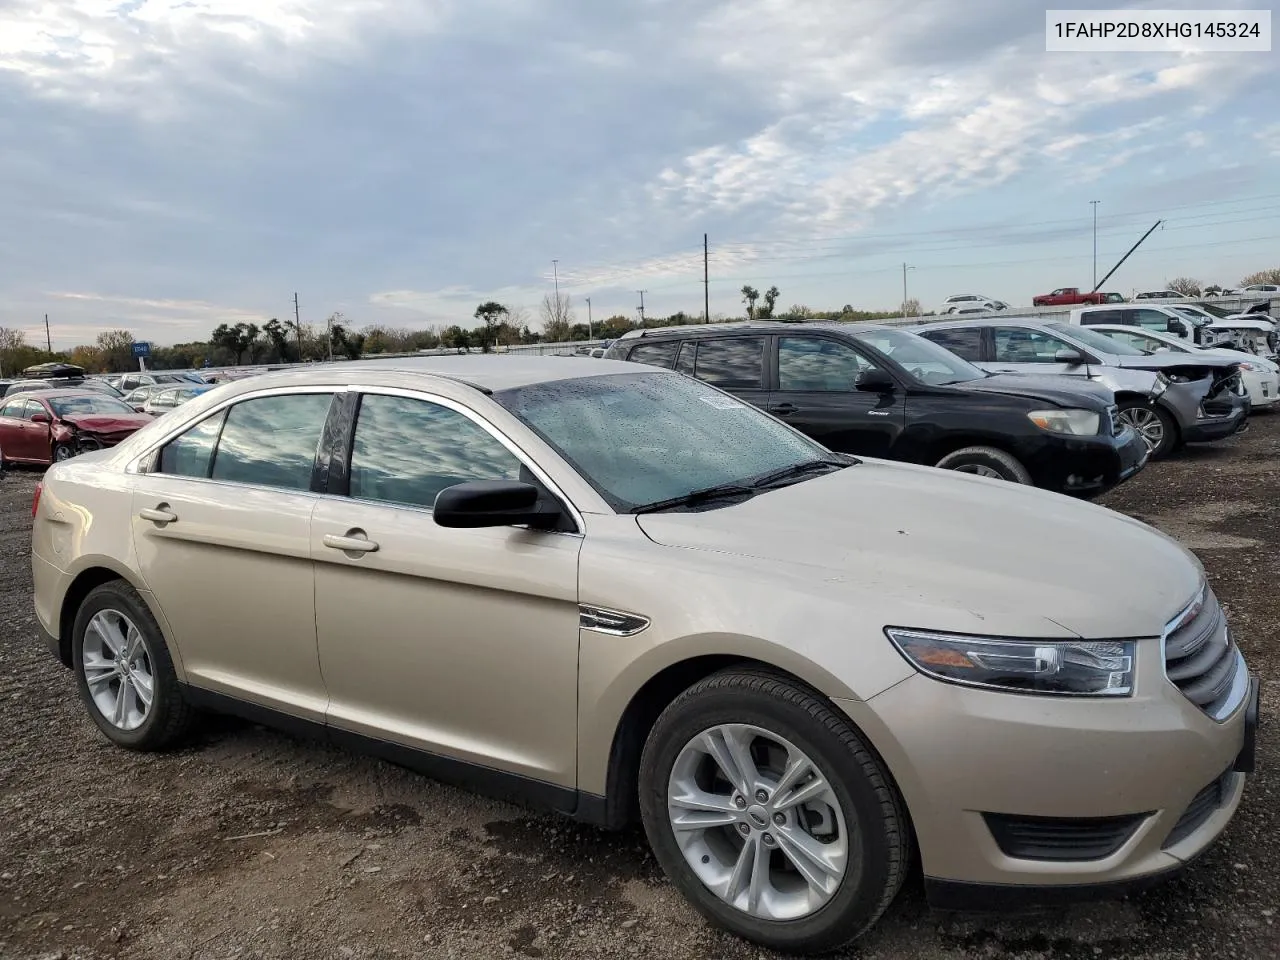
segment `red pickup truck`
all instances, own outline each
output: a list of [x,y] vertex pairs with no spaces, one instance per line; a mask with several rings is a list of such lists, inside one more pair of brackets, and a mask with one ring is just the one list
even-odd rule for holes
[[1033,297],[1033,306],[1057,306],[1091,304],[1100,304],[1106,302],[1106,294],[1097,292],[1089,293],[1084,293],[1077,287],[1055,289],[1052,293]]

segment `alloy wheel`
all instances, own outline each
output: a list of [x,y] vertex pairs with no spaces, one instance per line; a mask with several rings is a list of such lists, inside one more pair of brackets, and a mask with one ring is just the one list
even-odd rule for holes
[[834,897],[848,871],[852,845],[846,819],[835,791],[810,757],[785,738],[755,725],[722,724],[703,731],[685,745],[672,767],[667,790],[668,817],[676,842],[688,865],[704,885],[726,903],[756,918],[776,921],[797,920],[813,914]]
[[975,464],[967,464],[954,468],[954,472],[971,474],[986,477],[1000,479],[1005,479],[1003,475],[994,469],[985,465]]
[[54,448],[54,462],[62,462],[71,458],[75,455],[75,452],[69,444],[59,444]]
[[1147,444],[1149,450],[1154,451],[1162,444],[1165,438],[1165,427],[1159,416],[1149,408],[1138,406],[1131,406],[1120,412],[1120,419],[1127,423],[1135,429]]
[[145,722],[152,706],[155,685],[152,659],[143,635],[129,617],[116,609],[104,609],[95,614],[89,621],[84,635],[81,665],[92,701],[103,717],[113,726],[124,731],[134,731]]

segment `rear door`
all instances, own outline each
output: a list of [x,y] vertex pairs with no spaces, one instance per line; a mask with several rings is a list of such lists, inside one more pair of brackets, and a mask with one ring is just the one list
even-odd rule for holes
[[865,392],[854,389],[860,373],[877,369],[877,365],[866,355],[843,340],[818,336],[782,336],[777,338],[777,388],[770,395],[768,410],[824,445],[836,451],[876,457],[887,457],[905,426],[905,393],[901,388],[891,393]]
[[165,616],[190,685],[322,723],[328,700],[317,657],[310,520],[318,498],[312,491],[319,445],[335,392],[330,388],[270,392],[242,399],[207,416],[164,445],[150,468],[135,478],[132,521],[139,571]]
[[[38,454],[32,452],[35,446],[34,425],[27,420],[27,407],[28,401],[23,395],[5,401],[0,407],[0,450],[6,460],[26,460],[35,458]],[[33,411],[39,409],[38,406],[33,406]]]

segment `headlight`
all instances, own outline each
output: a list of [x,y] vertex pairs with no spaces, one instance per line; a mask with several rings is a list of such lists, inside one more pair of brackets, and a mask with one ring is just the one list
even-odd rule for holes
[[1133,693],[1135,646],[1134,641],[1079,641],[1011,640],[963,636],[899,628],[886,628],[886,633],[903,656],[921,672],[946,682],[1030,694],[1125,697]]
[[1246,361],[1242,361],[1237,365],[1243,370],[1260,373],[1265,372],[1265,368],[1257,363]]
[[1056,409],[1029,412],[1027,416],[1037,426],[1049,432],[1082,436],[1093,436],[1098,433],[1100,422],[1100,413],[1082,409]]

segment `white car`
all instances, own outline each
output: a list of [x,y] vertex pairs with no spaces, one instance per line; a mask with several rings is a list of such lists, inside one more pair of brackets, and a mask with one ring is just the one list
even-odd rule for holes
[[1280,366],[1274,362],[1245,351],[1218,347],[1198,347],[1173,334],[1152,331],[1137,326],[1109,325],[1091,325],[1090,329],[1117,341],[1150,353],[1166,352],[1222,356],[1240,361],[1244,385],[1254,408],[1271,406],[1280,400]]
[[1255,284],[1247,286],[1243,289],[1243,293],[1280,293],[1280,284],[1265,283],[1263,284]]
[[1268,357],[1275,354],[1276,334],[1274,323],[1262,314],[1217,315],[1199,307],[1183,304],[1134,304],[1130,305],[1107,305],[1076,308],[1070,313],[1070,323],[1089,327],[1104,326],[1121,326],[1164,334],[1171,334],[1194,346],[1234,348],[1258,357]]
[[995,312],[1000,310],[1007,309],[1008,305],[1002,301],[982,295],[973,294],[952,295],[944,300],[939,310],[939,314],[954,314],[964,310],[968,312]]

